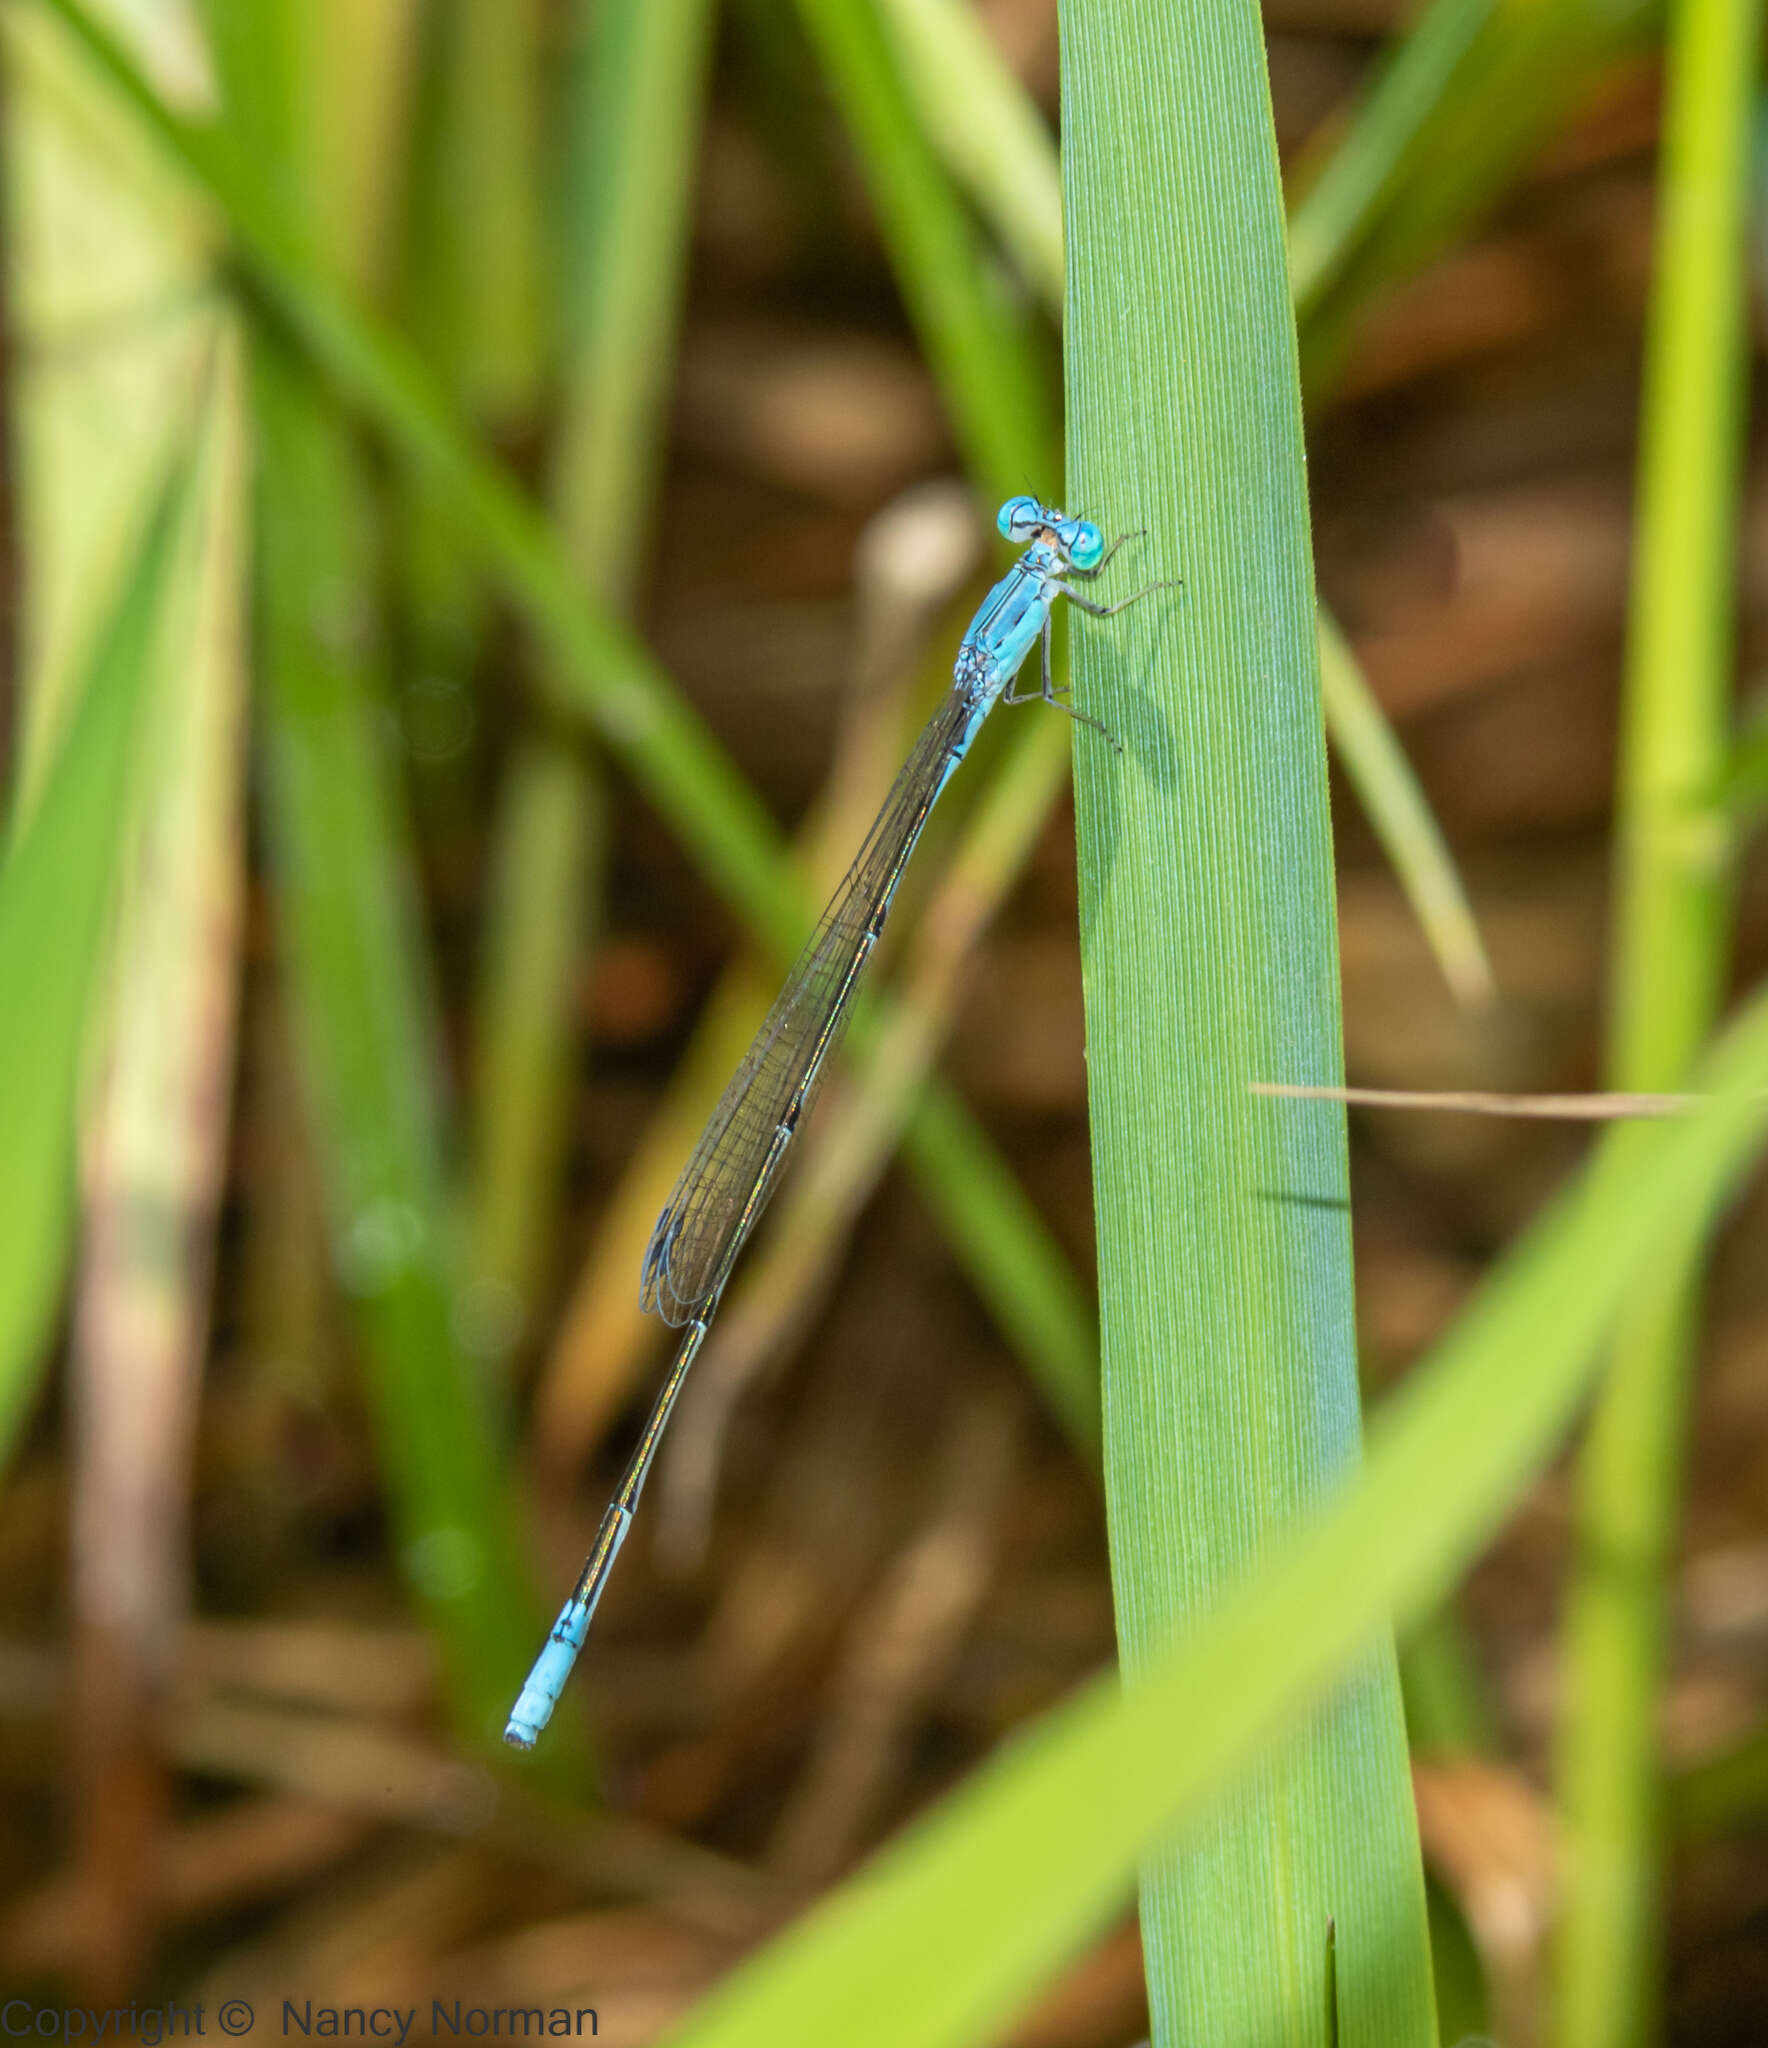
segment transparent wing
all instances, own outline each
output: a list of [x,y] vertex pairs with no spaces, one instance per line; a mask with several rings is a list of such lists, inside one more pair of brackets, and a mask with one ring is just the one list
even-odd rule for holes
[[950,764],[967,743],[975,714],[971,699],[955,687],[920,735],[856,858],[830,902],[702,1134],[651,1236],[642,1268],[641,1303],[674,1326],[690,1321],[714,1301],[773,1189],[791,1135],[808,1110],[847,1013],[850,996]]

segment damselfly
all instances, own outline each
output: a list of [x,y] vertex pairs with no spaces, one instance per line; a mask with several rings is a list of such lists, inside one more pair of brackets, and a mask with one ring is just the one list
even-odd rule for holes
[[[979,607],[959,645],[952,688],[917,740],[861,850],[839,887],[721,1099],[655,1226],[642,1265],[641,1302],[685,1334],[574,1588],[522,1689],[505,1731],[506,1742],[529,1749],[547,1722],[584,1641],[594,1611],[628,1530],[665,1428],[734,1264],[774,1189],[791,1142],[811,1105],[855,990],[930,812],[994,704],[1042,700],[1099,731],[1121,753],[1120,745],[1100,722],[1062,701],[1050,662],[1052,614],[1059,595],[1099,618],[1122,611],[1160,583],[1109,604],[1096,602],[1067,579],[1093,582],[1129,535],[1105,547],[1099,528],[1024,495],[1007,501],[997,517],[1000,533],[1025,551]],[[1010,685],[1037,643],[1042,647],[1042,690],[1017,692]]]

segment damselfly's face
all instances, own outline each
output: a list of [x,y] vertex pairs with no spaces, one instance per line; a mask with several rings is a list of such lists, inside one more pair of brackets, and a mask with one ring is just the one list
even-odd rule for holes
[[1089,521],[1073,518],[1027,494],[1010,499],[1001,506],[997,522],[1000,533],[1016,546],[1026,547],[1040,541],[1050,546],[1066,564],[1082,571],[1097,565],[1105,550],[1100,530]]

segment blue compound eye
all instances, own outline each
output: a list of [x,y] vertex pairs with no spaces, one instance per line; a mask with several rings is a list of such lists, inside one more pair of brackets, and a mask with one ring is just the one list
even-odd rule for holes
[[1104,547],[1103,538],[1099,528],[1087,520],[1074,521],[1065,536],[1066,552],[1074,567],[1084,570],[1095,567],[1103,555]]
[[1043,522],[1044,509],[1035,497],[1028,495],[1019,495],[1008,500],[1001,506],[997,520],[998,531],[1008,540],[1022,542],[1028,539],[1033,529]]

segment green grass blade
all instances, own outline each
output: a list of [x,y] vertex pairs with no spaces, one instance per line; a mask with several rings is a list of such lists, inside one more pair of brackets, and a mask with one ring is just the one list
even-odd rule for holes
[[224,212],[242,262],[318,367],[364,410],[398,455],[445,497],[508,598],[546,645],[568,690],[567,707],[591,720],[726,894],[771,943],[790,953],[805,927],[778,854],[776,837],[757,799],[642,646],[581,589],[574,568],[531,499],[464,436],[419,359],[339,287],[297,227],[263,197],[227,132],[185,121],[165,104],[119,44],[77,0],[43,0],[47,9],[71,29],[89,57]]
[[159,639],[192,479],[182,459],[161,484],[115,594],[102,609],[79,678],[72,718],[24,824],[12,836],[0,868],[0,1178],[0,1456],[9,1451],[37,1386],[63,1282],[72,1233],[76,1095],[103,961],[109,912],[126,852],[145,753],[140,745],[161,652]]
[[290,977],[339,1275],[356,1308],[393,1512],[398,1560],[427,1611],[443,1649],[449,1698],[459,1738],[484,1753],[496,1754],[510,1689],[544,1620],[526,1585],[502,1480],[500,1436],[459,1339],[435,1093],[434,1042],[401,851],[406,842],[376,745],[377,717],[367,694],[368,656],[353,631],[352,591],[370,552],[362,545],[362,502],[342,429],[302,371],[265,340],[254,355],[269,813]]
[[996,234],[1040,300],[1059,318],[1064,286],[1060,173],[1054,143],[1041,113],[1009,66],[967,0],[878,0],[878,14],[889,33],[904,81],[930,142]]
[[[958,2048],[992,2039],[1122,1903],[1140,1860],[1184,1815],[1216,1810],[1226,1788],[1392,1618],[1403,1624],[1435,1605],[1549,1458],[1593,1375],[1599,1346],[1637,1273],[1675,1219],[1713,1214],[1768,1140],[1768,997],[1757,996],[1703,1067],[1700,1084],[1718,1097],[1694,1116],[1653,1126],[1623,1157],[1613,1141],[1492,1272],[1467,1311],[1373,1425],[1361,1480],[1308,1527],[1277,1542],[1255,1578],[1157,1655],[1127,1694],[1101,1682],[1047,1718],[786,1935],[729,1979],[672,2039],[672,2048],[770,2048],[781,2040],[840,2040],[846,2048]],[[1297,1994],[1280,2033],[1208,2036],[1223,2047],[1305,2037],[1319,2007]],[[1368,1965],[1345,1952],[1351,1933],[1339,1922],[1339,1972]]]
[[[192,419],[210,348],[213,250],[205,210],[157,149],[78,58],[57,26],[32,9],[0,10],[0,54],[6,110],[0,132],[7,203],[7,322],[14,339],[8,367],[9,449],[21,581],[8,630],[21,658],[15,732],[18,800],[28,806],[63,730],[98,616],[140,535],[143,510],[165,478],[169,423]],[[167,24],[134,24],[144,62],[167,56]]]
[[[520,736],[502,774],[493,818],[474,1016],[467,1218],[474,1286],[471,1341],[486,1362],[500,1365],[531,1326],[536,1297],[548,1276],[566,1146],[575,985],[603,820],[587,768],[562,738]],[[544,24],[533,0],[448,0],[423,16],[403,267],[405,323],[461,416],[508,439],[532,432],[545,384],[554,320],[543,274]],[[408,476],[400,505],[410,663],[426,694],[441,688],[470,703],[493,613],[477,555],[449,506]],[[420,822],[447,844],[465,837],[484,760],[464,745],[448,758],[423,763],[414,779]]]
[[[402,327],[459,418],[508,445],[522,445],[535,432],[547,371],[540,218],[543,62],[536,0],[441,0],[407,14],[410,115],[380,121],[380,133],[406,146],[379,152],[398,160],[402,196],[390,296]],[[394,602],[401,659],[399,713],[409,734],[414,823],[431,871],[443,877],[468,875],[477,859],[477,804],[491,719],[474,714],[495,613],[479,559],[448,503],[418,478],[402,474],[392,495],[386,545],[397,572]]]
[[1731,815],[1735,830],[1740,834],[1756,829],[1768,807],[1768,698],[1757,693],[1742,712],[1720,790],[1720,802]]
[[145,754],[139,837],[115,918],[100,1044],[81,1119],[81,1225],[67,1361],[73,1647],[67,1728],[85,1824],[84,1883],[122,1952],[142,1955],[160,1903],[157,1814],[166,1795],[158,1741],[165,1705],[166,1645],[183,1630],[191,1598],[189,1524],[219,1219],[227,1174],[246,887],[245,776],[247,475],[240,354],[230,317],[209,319],[210,369],[190,516],[167,614],[156,732]]
[[[1130,576],[1183,579],[1110,624],[1075,628],[1077,696],[1126,738],[1125,758],[1086,748],[1075,767],[1105,1394],[1107,1488],[1120,1648],[1132,1691],[1166,1643],[1358,1462],[1360,1430],[1343,1114],[1271,1119],[1247,1087],[1272,1071],[1332,1085],[1342,1073],[1334,894],[1300,396],[1262,26],[1251,0],[1213,0],[1203,9],[1073,0],[1064,9],[1063,128],[1070,281],[1065,336],[1074,494],[1110,532],[1147,527]],[[1393,1646],[1382,1639],[1322,1709],[1197,1834],[1146,1866],[1140,1914],[1157,2042],[1323,2040],[1327,1928],[1335,1925],[1339,2009],[1349,2038],[1423,2044],[1435,2035],[1425,1904]]]
[[1610,1029],[1610,1083],[1618,1089],[1679,1088],[1717,1010],[1724,983],[1731,887],[1727,822],[1717,799],[1730,757],[1730,699],[1737,605],[1736,549],[1744,449],[1753,101],[1749,83],[1760,41],[1761,0],[1680,0],[1672,18],[1670,85],[1660,176],[1660,223],[1643,398],[1638,519],[1622,732],[1619,940]]
[[[1762,32],[1760,0],[1677,0],[1670,13],[1656,273],[1649,317],[1617,821],[1617,955],[1610,1020],[1609,1085],[1620,1090],[1679,1089],[1722,999],[1730,950],[1732,833],[1720,796],[1728,761],[1746,379],[1754,95]],[[1554,2026],[1564,2048],[1626,2048],[1656,2038],[1661,1990],[1659,1719],[1671,1598],[1668,1581],[1681,1505],[1686,1403],[1696,1347],[1702,1233],[1679,1227],[1666,1242],[1623,1327],[1578,1473],[1577,1548],[1569,1596],[1558,1761],[1565,1863]]]
[[1376,701],[1353,652],[1324,605],[1317,616],[1325,725],[1341,768],[1352,785],[1457,1001],[1470,1010],[1487,1007],[1496,999],[1495,982],[1472,909],[1439,826],[1400,743]]
[[255,179],[259,204],[273,206],[291,218],[309,218],[317,207],[311,150],[298,146],[298,119],[308,84],[306,39],[298,9],[281,0],[246,9],[227,0],[199,0],[204,35],[226,107],[226,119],[239,132],[256,137],[256,146],[239,169]]
[[1423,266],[1488,212],[1615,57],[1642,42],[1656,11],[1654,0],[1534,0],[1526,7],[1498,6],[1480,22],[1469,0],[1433,0],[1376,83],[1338,148],[1347,170],[1323,174],[1302,247],[1307,288],[1301,337],[1304,372],[1311,396],[1338,366],[1355,316],[1379,286]]
[[1457,1758],[1494,1755],[1498,1749],[1498,1728],[1478,1664],[1476,1647],[1453,1602],[1422,1618],[1399,1642],[1398,1651],[1409,1746],[1414,1755]]
[[1768,1723],[1760,1723],[1740,1741],[1685,1768],[1667,1785],[1667,1817],[1675,1832],[1687,1842],[1704,1842],[1750,1826],[1768,1811]]
[[578,0],[586,46],[578,89],[565,106],[568,171],[555,241],[564,278],[562,409],[548,498],[574,557],[611,607],[628,610],[650,541],[682,295],[713,25],[712,0]]
[[[612,0],[580,14],[584,51],[562,99],[566,166],[551,243],[559,273],[560,402],[549,466],[548,503],[582,579],[618,612],[629,610],[649,542],[683,277],[711,32],[708,0]],[[505,771],[494,835],[494,874],[477,1006],[473,1213],[476,1268],[519,1323],[527,1321],[550,1265],[583,943],[606,843],[606,799],[583,753],[556,734],[525,734]]]
[[1021,1184],[953,1096],[929,1090],[904,1136],[904,1155],[922,1172],[925,1194],[970,1281],[1004,1335],[1022,1357],[1059,1418],[1083,1446],[1096,1438],[1098,1331],[1091,1306],[1058,1239],[1030,1203]]
[[543,148],[541,10],[539,0],[443,0],[425,14],[410,166],[410,222],[403,248],[407,316],[440,380],[468,417],[507,432],[527,425],[545,365],[546,322],[539,206]]
[[865,164],[868,186],[894,269],[945,400],[970,474],[997,499],[1033,487],[1055,467],[1057,444],[1045,388],[1024,324],[983,264],[976,236],[915,117],[890,42],[870,0],[798,0],[799,11]]
[[1425,9],[1379,67],[1349,125],[1334,136],[1323,161],[1298,173],[1303,195],[1290,211],[1289,237],[1291,282],[1299,318],[1304,322],[1411,163],[1430,160],[1431,151],[1419,145],[1479,40],[1499,12],[1498,0],[1437,0]]
[[[422,15],[402,273],[404,323],[457,413],[483,430],[513,441],[532,433],[547,380],[550,315],[541,204],[545,150],[543,24],[534,0],[445,0]],[[492,828],[473,1030],[469,1183],[464,1194],[474,1295],[470,1326],[475,1354],[497,1369],[527,1330],[545,1268],[569,1123],[562,1106],[570,1068],[565,1019],[594,835],[575,796],[576,769],[562,747],[536,767],[522,742],[501,781]],[[399,513],[410,683],[470,705],[495,617],[477,553],[448,503],[407,473]],[[446,852],[468,844],[483,753],[465,744],[440,758],[413,763],[419,831]]]
[[[279,339],[260,337],[250,353],[268,833],[277,876],[284,970],[338,1279],[354,1308],[393,1526],[393,1553],[436,1633],[449,1712],[462,1745],[500,1758],[502,1717],[541,1612],[523,1579],[494,1420],[462,1341],[443,1143],[437,1024],[427,962],[416,926],[413,839],[378,747],[385,716],[378,702],[368,501],[347,432],[325,396]],[[331,110],[317,84],[370,25],[360,14],[336,22],[291,0],[254,10],[261,36],[224,36],[218,45],[228,118],[253,125],[205,132],[203,145],[223,157],[229,132],[251,135],[255,151],[286,167],[287,203],[274,217],[310,223],[338,204],[340,170],[326,145]],[[334,210],[328,247],[344,238]]]
[[474,1005],[468,1230],[486,1354],[497,1358],[532,1330],[535,1309],[552,1274],[571,1121],[578,1025],[576,998],[601,915],[597,884],[605,868],[610,819],[602,787],[590,766],[561,737],[525,735],[517,743],[500,779],[490,850]]

